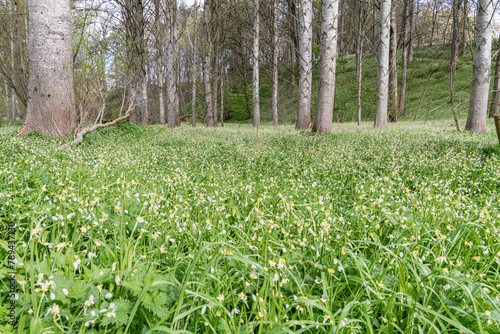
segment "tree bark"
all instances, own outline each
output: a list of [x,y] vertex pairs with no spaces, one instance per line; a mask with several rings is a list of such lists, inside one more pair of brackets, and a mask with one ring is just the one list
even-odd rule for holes
[[193,40],[193,54],[192,77],[192,114],[191,119],[192,127],[196,127],[196,102],[197,86],[196,88],[197,80],[197,66],[198,62],[197,45],[197,32],[196,25],[198,18],[198,11],[197,2],[198,1],[194,0],[194,17]]
[[333,110],[334,104],[337,49],[338,17],[339,4],[337,0],[323,0],[322,11],[322,32],[320,56],[319,83],[318,95],[315,120],[312,131],[320,133],[330,133],[332,129]]
[[391,9],[391,0],[381,0],[380,13],[380,40],[378,50],[378,57],[377,81],[376,104],[375,127],[387,127],[388,88],[389,72],[390,21]]
[[272,0],[273,22],[273,44],[272,67],[273,75],[272,98],[272,106],[273,126],[278,126],[278,49],[278,19],[277,0]]
[[454,101],[454,84],[456,68],[457,68],[459,40],[459,8],[461,0],[454,0],[452,7],[452,20],[453,18],[452,27],[452,40],[450,62],[450,102],[453,103]]
[[221,79],[221,88],[220,92],[221,96],[221,113],[220,117],[221,127],[224,127],[224,89],[224,72],[222,72],[220,77]]
[[177,58],[176,49],[176,20],[177,0],[167,0],[166,15],[166,19],[167,23],[166,28],[166,74],[167,96],[167,122],[169,128],[175,128],[177,125],[177,104],[176,100],[177,96],[177,83],[176,62]]
[[390,107],[389,122],[397,122],[398,118],[398,93],[397,84],[398,80],[397,69],[397,39],[396,16],[396,7],[392,6],[391,10],[390,27],[391,32],[390,35],[390,46],[389,57],[390,61],[389,70],[389,99]]
[[77,125],[77,119],[74,104],[72,36],[70,3],[65,0],[54,0],[49,2],[42,0],[31,0],[29,4],[29,64],[27,115],[19,134],[24,134],[34,131],[39,131],[48,136],[62,136],[71,133]]
[[492,0],[479,0],[476,20],[475,31],[473,63],[473,77],[470,95],[468,116],[465,128],[465,130],[479,132],[486,132],[486,123],[490,78],[492,31],[492,25],[493,5]]
[[500,47],[500,38],[497,43],[497,54],[495,68],[494,84],[492,98],[490,108],[489,117],[492,118],[494,114],[499,112],[500,102]]
[[413,61],[414,53],[414,43],[416,30],[416,14],[417,16],[416,0],[406,0],[410,2],[409,7],[410,11],[409,16],[410,24],[409,22],[410,28],[408,44],[408,61],[406,62],[410,63]]
[[254,32],[253,41],[253,57],[252,55],[253,63],[253,102],[253,127],[260,127],[260,97],[259,92],[260,88],[259,77],[259,40],[260,16],[259,14],[260,0],[253,0],[253,9],[254,21],[253,34]]
[[356,69],[357,91],[357,122],[359,127],[361,125],[362,109],[361,92],[362,94],[362,75],[363,53],[363,25],[362,21],[363,5],[357,1],[355,1],[354,4],[355,29],[356,47]]
[[130,114],[129,122],[137,124],[147,124],[148,122],[147,85],[146,58],[145,23],[144,14],[144,8],[142,0],[125,0],[125,4],[126,8],[122,9],[125,20],[126,39],[130,73],[129,74],[129,97],[133,98],[133,104],[138,106]]
[[312,0],[300,0],[300,9],[299,22],[300,26],[299,39],[299,57],[298,61],[299,65],[299,100],[297,120],[296,125],[296,129],[308,129],[310,125],[311,99],[312,89]]
[[463,0],[463,4],[462,11],[463,9],[462,16],[462,32],[461,45],[460,47],[461,51],[461,55],[462,57],[466,55],[467,48],[468,20],[468,0]]
[[406,92],[407,76],[408,54],[408,33],[409,23],[408,25],[409,14],[410,0],[404,0],[403,29],[402,55],[402,62],[401,81],[399,99],[399,110],[400,114],[405,115],[405,100]]
[[205,100],[206,116],[205,118],[207,127],[215,127],[214,117],[213,116],[212,94],[211,81],[210,82],[212,51],[211,35],[210,31],[211,11],[208,0],[205,0],[204,4],[203,19],[204,41],[204,46],[203,77],[205,93]]
[[155,18],[155,33],[156,31],[155,39],[156,53],[157,51],[156,68],[157,76],[159,92],[159,110],[160,124],[166,124],[165,115],[165,110],[163,94],[163,56],[162,58],[163,51],[163,47],[161,38],[160,19],[161,7],[160,0],[154,0]]

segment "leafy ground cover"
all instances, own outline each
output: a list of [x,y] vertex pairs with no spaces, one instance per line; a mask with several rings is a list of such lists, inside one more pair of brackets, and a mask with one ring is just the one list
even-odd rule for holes
[[317,136],[288,127],[255,129],[233,125],[222,129],[145,127],[123,125],[89,134],[84,144],[64,151],[57,150],[58,141],[34,135],[16,138],[17,126],[0,127],[0,216],[3,230],[10,221],[17,223],[15,234],[19,291],[16,306],[18,325],[14,329],[7,323],[8,297],[7,241],[1,241],[1,332],[62,333],[498,333],[500,329],[500,183],[499,152],[493,130],[485,134],[453,133],[451,123],[428,122],[426,127],[400,123],[383,132],[350,124],[336,126],[333,134]]

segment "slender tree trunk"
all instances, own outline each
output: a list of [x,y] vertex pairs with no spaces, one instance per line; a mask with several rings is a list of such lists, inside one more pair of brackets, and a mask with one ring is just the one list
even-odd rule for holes
[[215,126],[219,125],[218,124],[218,116],[217,118],[218,112],[218,74],[217,67],[218,67],[216,62],[214,62],[214,66],[212,78],[213,79],[212,86],[212,97],[214,121]]
[[211,11],[208,0],[205,0],[204,5],[203,18],[204,40],[204,50],[203,73],[203,77],[205,92],[205,102],[206,114],[205,119],[207,127],[215,127],[214,119],[213,115],[212,94],[211,82],[210,80],[212,52],[211,35],[210,31]]
[[380,38],[378,50],[378,62],[377,83],[376,104],[375,127],[383,127],[387,126],[388,91],[389,71],[389,58],[390,34],[391,0],[381,0],[380,13]]
[[320,133],[330,133],[332,129],[333,109],[334,105],[335,87],[335,78],[336,70],[338,19],[339,5],[338,0],[323,0],[322,11],[322,32],[320,58],[319,83],[318,95],[316,113],[314,124],[312,131]]
[[416,16],[417,12],[416,5],[416,0],[407,0],[405,1],[409,1],[409,7],[410,11],[409,16],[410,24],[409,22],[410,28],[408,44],[407,49],[408,47],[408,61],[406,62],[411,63],[413,60],[414,50],[414,46],[416,22]]
[[194,8],[195,12],[194,17],[193,40],[193,54],[192,77],[192,112],[191,119],[192,127],[196,127],[196,109],[197,79],[197,74],[198,76],[197,69],[198,60],[197,47],[197,31],[196,26],[197,28],[198,13],[197,0],[194,0]]
[[177,59],[176,50],[175,32],[176,28],[176,0],[168,0],[166,9],[167,15],[166,19],[167,23],[166,28],[166,66],[167,104],[167,120],[169,128],[175,128],[177,124],[177,113],[176,96],[178,95],[177,90],[176,57]]
[[473,58],[473,77],[470,95],[468,116],[465,128],[465,130],[479,132],[486,132],[486,123],[490,78],[492,31],[492,25],[493,5],[492,0],[479,0],[475,28],[475,35],[474,44],[475,46]]
[[396,19],[396,8],[394,5],[391,10],[390,26],[391,28],[390,39],[391,37],[390,45],[390,49],[389,54],[390,62],[389,69],[390,67],[389,79],[390,111],[389,118],[390,122],[397,122],[398,118],[398,93],[397,84],[398,80],[397,69],[397,42]]
[[462,11],[463,9],[462,16],[462,32],[461,45],[460,47],[461,51],[461,55],[462,57],[466,55],[467,48],[468,22],[468,0],[463,0],[463,4]]
[[224,88],[224,73],[222,70],[221,74],[220,79],[221,77],[221,88],[220,92],[221,96],[221,112],[220,117],[221,127],[224,127]]
[[454,0],[452,8],[452,17],[453,21],[452,28],[452,43],[451,47],[450,68],[450,102],[453,103],[454,101],[454,84],[456,68],[457,68],[459,40],[459,8],[461,0]]
[[272,98],[272,106],[273,126],[278,126],[278,49],[278,19],[277,0],[273,0],[272,4],[273,18],[273,44],[272,67],[273,75]]
[[9,88],[6,82],[4,82],[5,95],[5,101],[4,99],[5,105],[5,111],[7,120],[11,121],[10,116],[9,108],[10,104],[10,97],[9,99],[10,92]]
[[500,100],[500,45],[500,38],[497,43],[497,54],[495,68],[494,84],[492,98],[490,107],[489,118],[493,117],[494,114],[499,112]]
[[431,34],[430,39],[429,46],[433,47],[433,43],[436,26],[438,10],[438,0],[434,0],[434,3],[432,21]]
[[77,119],[74,104],[72,36],[70,3],[65,0],[54,0],[50,2],[43,0],[31,0],[29,4],[29,44],[28,48],[29,58],[29,66],[27,113],[25,121],[19,133],[24,134],[34,131],[41,131],[43,135],[54,136],[61,136],[66,135],[74,131],[77,125]]
[[[11,71],[13,77],[15,72],[14,63],[14,35],[13,31],[14,27],[9,27],[10,54],[11,66]],[[17,98],[15,93],[15,89],[11,88],[11,100],[10,98],[11,106],[11,119],[15,121],[16,119],[16,102]],[[15,16],[15,14],[14,1],[11,0],[10,3],[9,10],[10,16],[11,18]]]
[[300,55],[298,60],[299,66],[299,100],[298,113],[296,125],[296,129],[308,129],[310,126],[311,98],[312,90],[312,0],[301,0],[299,22],[300,26],[299,47]]
[[165,110],[163,94],[163,59],[162,55],[163,51],[163,47],[161,39],[160,16],[161,11],[161,7],[160,0],[154,0],[155,18],[155,32],[156,30],[155,41],[157,54],[156,65],[157,78],[158,82],[159,94],[159,110],[160,124],[166,124],[165,115]]
[[376,16],[378,1],[374,0],[372,2],[372,15],[373,19],[372,38],[372,57],[376,57],[377,53],[378,40],[376,32],[377,22],[377,14]]
[[253,0],[254,8],[254,18],[253,55],[252,57],[253,61],[253,126],[256,127],[260,126],[260,99],[259,92],[260,88],[259,77],[259,35],[260,19],[259,10],[260,0]]
[[361,94],[362,92],[362,74],[363,52],[363,37],[362,39],[363,31],[362,17],[363,11],[363,5],[357,1],[355,1],[354,4],[355,31],[356,45],[356,69],[357,91],[357,118],[358,126],[361,126],[362,108]]
[[405,115],[405,100],[406,92],[407,76],[408,54],[408,33],[409,23],[408,25],[409,14],[410,0],[404,0],[403,29],[402,55],[402,62],[401,81],[399,99],[399,110],[400,114]]

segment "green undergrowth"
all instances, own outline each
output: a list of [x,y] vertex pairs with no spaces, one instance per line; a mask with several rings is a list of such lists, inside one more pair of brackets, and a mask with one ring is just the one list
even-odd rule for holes
[[0,332],[11,333],[462,333],[499,333],[500,316],[500,195],[499,153],[494,132],[480,134],[455,132],[450,124],[433,121],[425,125],[401,122],[384,131],[373,130],[370,123],[359,128],[351,124],[335,126],[332,134],[317,136],[288,127],[254,129],[235,125],[215,129],[182,127],[171,131],[162,126],[141,127],[122,125],[89,133],[82,145],[59,151],[57,141],[38,136],[15,137],[19,126],[0,127],[0,218],[4,232],[10,221],[15,223],[16,278],[19,290],[16,302],[17,328],[8,325],[9,283],[6,240],[0,241],[1,269]]

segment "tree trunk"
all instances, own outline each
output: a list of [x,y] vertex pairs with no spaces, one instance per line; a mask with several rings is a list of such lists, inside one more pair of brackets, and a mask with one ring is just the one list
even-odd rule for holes
[[402,62],[401,81],[399,99],[399,113],[404,115],[405,111],[405,99],[406,93],[407,75],[408,53],[408,30],[409,6],[409,0],[405,0],[404,4],[403,19],[403,31],[402,54]]
[[473,77],[470,95],[468,116],[465,128],[465,130],[479,132],[486,132],[486,123],[490,78],[492,31],[492,25],[493,5],[492,0],[479,0],[475,28],[475,37],[474,44],[475,46],[473,58]]
[[214,62],[214,68],[212,78],[213,79],[212,86],[212,99],[213,107],[214,123],[216,127],[218,124],[218,116],[217,118],[218,112],[218,74],[217,67],[218,67],[216,62]]
[[388,90],[389,72],[390,23],[391,9],[391,0],[381,0],[380,13],[380,38],[378,50],[377,92],[376,93],[376,113],[374,127],[387,127]]
[[142,0],[126,0],[125,3],[126,8],[122,8],[125,24],[127,47],[127,53],[129,64],[129,98],[133,99],[132,104],[136,106],[130,115],[129,122],[137,124],[146,124],[148,120],[147,91],[146,52],[144,9]]
[[301,4],[300,9],[299,22],[300,26],[299,45],[299,57],[298,61],[299,65],[299,100],[297,120],[296,125],[296,129],[308,129],[310,125],[311,99],[312,87],[312,0],[300,0]]
[[163,56],[162,58],[163,48],[161,38],[160,17],[161,9],[160,0],[154,0],[155,18],[155,33],[156,31],[155,39],[156,53],[157,51],[156,68],[157,76],[159,91],[159,110],[160,124],[165,124],[165,110],[163,94]]
[[330,133],[332,129],[333,109],[334,105],[335,87],[336,61],[337,54],[338,12],[338,0],[323,0],[322,11],[322,32],[320,58],[319,80],[319,84],[316,114],[314,124],[312,131],[320,133]]
[[450,102],[453,103],[454,101],[454,84],[456,68],[457,68],[459,40],[459,8],[461,0],[454,0],[452,7],[452,17],[453,21],[452,26],[452,43],[451,47],[450,68]]
[[500,100],[500,45],[500,38],[497,43],[497,54],[495,68],[494,84],[492,98],[490,108],[489,117],[492,118],[494,114],[499,112]]
[[198,11],[197,2],[198,1],[194,0],[194,7],[195,15],[194,13],[193,44],[193,54],[192,77],[192,114],[191,119],[192,127],[196,127],[196,102],[197,86],[196,88],[197,80],[197,66],[198,62],[197,47],[197,32],[196,25],[198,18]]
[[224,127],[224,72],[222,72],[221,75],[221,92],[220,90],[221,98],[221,116],[220,114],[221,127]]
[[29,65],[27,115],[19,134],[24,134],[34,131],[41,131],[44,135],[56,137],[66,135],[74,131],[77,125],[77,118],[74,104],[72,36],[70,3],[65,0],[55,0],[48,2],[44,0],[31,0],[29,4]]
[[253,127],[260,127],[260,99],[259,92],[260,88],[259,77],[259,35],[260,19],[259,10],[260,0],[253,0],[254,12],[253,43],[253,53],[252,57],[253,61],[253,100]]
[[207,127],[215,127],[214,119],[213,114],[212,95],[212,91],[210,78],[211,70],[212,49],[211,36],[210,29],[211,11],[208,0],[205,0],[204,5],[203,18],[204,40],[204,50],[203,73],[203,77],[205,92],[205,102],[206,114],[205,118]]
[[175,38],[176,22],[176,0],[167,0],[166,14],[167,12],[166,19],[167,23],[166,28],[166,71],[167,99],[167,122],[169,128],[175,128],[177,124],[177,107],[176,103],[177,89],[176,60],[177,57],[176,52],[176,42]]
[[396,7],[393,5],[391,10],[390,27],[391,31],[390,36],[390,47],[389,56],[390,62],[389,69],[389,93],[390,107],[389,122],[397,122],[398,114],[398,95],[397,84],[398,80],[397,71],[397,42],[396,19]]
[[438,10],[438,0],[434,0],[434,3],[432,21],[431,34],[430,39],[429,46],[433,47],[433,43],[436,26]]
[[361,126],[362,108],[361,98],[362,88],[362,73],[363,51],[363,39],[362,37],[363,33],[363,29],[362,16],[363,10],[362,3],[358,3],[358,1],[355,1],[354,4],[355,32],[356,44],[356,69],[357,91],[357,118],[358,126]]
[[410,28],[408,44],[408,61],[406,62],[410,63],[413,61],[414,53],[414,46],[416,22],[416,17],[417,11],[416,4],[416,0],[406,0],[410,2],[409,5],[410,12],[409,16],[410,24],[409,22]]
[[9,105],[10,105],[9,100],[9,88],[6,82],[4,82],[5,96],[4,100],[5,104],[5,112],[7,120],[11,121],[10,120]]
[[462,33],[461,48],[460,46],[461,51],[461,55],[462,57],[466,55],[467,48],[468,20],[468,0],[464,0],[462,10],[463,10],[462,15]]
[[278,19],[277,0],[272,0],[273,22],[273,44],[272,67],[273,75],[272,98],[272,106],[273,126],[278,126],[278,46]]

